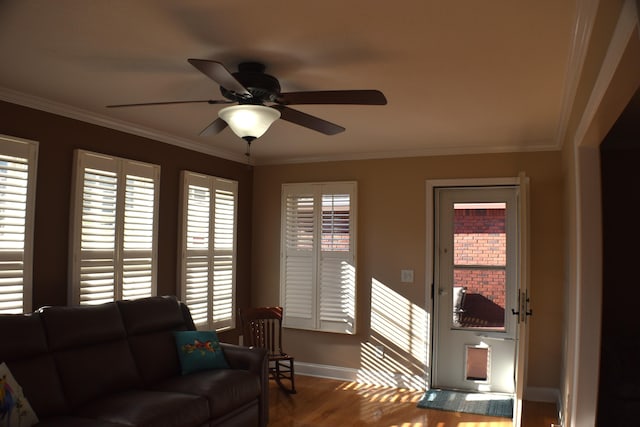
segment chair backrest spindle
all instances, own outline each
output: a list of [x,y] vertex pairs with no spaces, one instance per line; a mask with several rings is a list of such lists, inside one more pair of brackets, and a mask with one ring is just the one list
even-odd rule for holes
[[240,309],[240,315],[244,340],[247,345],[265,348],[271,355],[283,353],[282,344],[282,307],[261,307],[257,308]]

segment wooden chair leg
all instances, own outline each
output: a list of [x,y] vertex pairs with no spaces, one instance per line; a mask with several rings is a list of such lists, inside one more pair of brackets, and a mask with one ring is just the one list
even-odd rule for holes
[[[280,370],[282,361],[276,361],[275,368],[275,374],[274,376],[277,383],[281,389],[289,394],[296,394],[294,377],[294,373],[293,362],[289,361],[289,365],[288,369],[284,373]],[[289,380],[290,384],[290,387],[287,387],[282,381],[283,378]],[[288,373],[289,375],[285,374]]]

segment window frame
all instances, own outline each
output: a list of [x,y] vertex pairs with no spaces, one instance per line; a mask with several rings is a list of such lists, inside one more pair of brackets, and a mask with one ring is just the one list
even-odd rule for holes
[[[220,331],[236,328],[237,255],[239,186],[238,181],[185,170],[181,172],[180,220],[178,250],[178,274],[179,290],[182,301],[189,305],[197,329],[204,329]],[[192,298],[189,292],[199,292],[188,288],[187,263],[190,251],[196,251],[187,247],[188,241],[189,219],[189,193],[190,185],[201,188],[209,191],[207,248],[198,250],[200,258],[204,257],[200,262],[206,264],[206,302],[202,296]],[[216,247],[217,237],[221,238],[230,236],[217,236],[217,232],[229,224],[224,222],[229,220],[228,204],[219,207],[218,192],[233,196],[232,229],[232,241],[230,245],[221,243],[224,248]],[[230,270],[223,268],[216,268],[216,257],[221,257],[232,261]],[[216,319],[215,306],[222,307],[222,317]],[[223,276],[218,285],[216,283],[216,274]],[[218,222],[217,212],[220,207],[222,216]],[[206,318],[202,322],[203,311]],[[217,295],[221,294],[222,298],[218,299]],[[231,288],[229,292],[229,278]],[[202,274],[202,266],[199,273]],[[204,291],[200,289],[200,294]]]
[[[341,181],[339,182],[287,183],[282,185],[280,249],[280,305],[284,307],[283,326],[289,328],[347,334],[356,334],[357,300],[357,181]],[[347,216],[349,241],[348,250],[323,250],[323,221],[328,218],[333,219],[335,215],[328,215],[323,209],[323,197],[328,196],[344,196],[349,195],[349,212]],[[288,203],[290,197],[295,197],[307,204],[310,197],[313,202],[312,221],[303,214],[295,217],[295,223],[289,224]],[[336,291],[342,295],[346,295],[347,302],[341,300],[342,311],[331,312],[330,303],[324,304],[324,294],[330,295],[328,299],[337,295]],[[291,281],[287,281],[288,273],[287,265],[291,265]],[[331,277],[341,277],[338,281],[332,283]],[[298,226],[311,227],[312,231],[302,229]],[[310,313],[305,313],[304,304]],[[291,247],[297,245],[297,249]],[[340,315],[332,318],[336,314]]]
[[[34,239],[36,190],[37,177],[39,142],[0,134],[0,154],[11,157],[26,159],[27,165],[27,181],[25,205],[24,231],[23,238],[22,261],[22,313],[30,313],[33,309],[33,261]],[[10,309],[2,312],[7,313],[18,312]]]
[[[70,305],[87,304],[97,304],[103,302],[123,299],[123,283],[125,255],[125,219],[127,184],[127,177],[131,176],[151,180],[153,187],[153,214],[151,229],[151,250],[145,249],[139,252],[149,253],[150,265],[150,285],[148,293],[152,296],[157,295],[157,268],[160,174],[160,166],[139,161],[78,149],[74,153],[73,190],[71,196],[70,232],[69,283],[69,301]],[[81,271],[82,254],[81,241],[83,230],[84,185],[86,169],[98,170],[110,174],[115,174],[117,182],[116,189],[113,260],[113,299],[103,298],[92,300],[82,300]]]

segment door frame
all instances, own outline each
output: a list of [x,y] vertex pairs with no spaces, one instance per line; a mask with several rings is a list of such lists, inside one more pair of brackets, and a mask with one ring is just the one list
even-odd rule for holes
[[[434,266],[435,222],[435,189],[439,187],[465,187],[506,186],[519,186],[522,200],[519,204],[525,209],[519,215],[524,222],[520,224],[521,244],[525,252],[520,254],[521,272],[521,287],[528,288],[528,228],[528,179],[522,171],[517,177],[487,178],[431,179],[426,181],[426,229],[425,290],[426,300],[425,305],[428,318],[429,332],[427,339],[427,360],[425,364],[425,383],[427,389],[431,388],[433,366],[435,360],[433,346],[435,330],[434,295],[435,270]],[[520,338],[517,345],[516,369],[515,378],[516,376],[513,422],[514,427],[520,427],[526,368],[528,330],[526,321],[521,321],[518,326],[518,334]]]

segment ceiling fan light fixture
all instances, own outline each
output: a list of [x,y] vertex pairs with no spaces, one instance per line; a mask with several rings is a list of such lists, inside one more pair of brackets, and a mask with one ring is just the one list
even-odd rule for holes
[[228,125],[237,136],[245,140],[252,140],[260,137],[266,132],[272,123],[280,117],[281,113],[276,109],[260,105],[242,104],[223,108],[218,112],[218,116],[228,124]]

